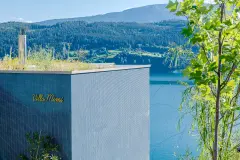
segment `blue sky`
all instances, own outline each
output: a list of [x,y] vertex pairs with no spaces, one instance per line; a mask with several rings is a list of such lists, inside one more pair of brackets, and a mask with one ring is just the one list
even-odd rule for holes
[[110,12],[122,11],[123,10],[135,7],[154,4],[161,4],[168,3],[168,0],[2,0],[0,8],[0,22],[13,21],[35,22],[50,19],[77,17],[87,16],[107,13]]

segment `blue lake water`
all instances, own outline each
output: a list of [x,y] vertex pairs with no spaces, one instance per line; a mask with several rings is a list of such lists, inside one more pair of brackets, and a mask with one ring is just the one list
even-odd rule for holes
[[185,87],[179,84],[178,85],[178,81],[189,81],[185,78],[183,78],[181,74],[160,74],[156,75],[151,75],[150,80],[150,94],[151,98],[150,113],[150,160],[173,160],[177,159],[180,155],[184,154],[188,148],[196,155],[197,145],[196,137],[189,135],[188,131],[191,124],[191,117],[185,117],[182,124],[180,130],[177,130],[177,125],[181,114],[178,110],[179,106],[181,102],[182,92],[184,91]]

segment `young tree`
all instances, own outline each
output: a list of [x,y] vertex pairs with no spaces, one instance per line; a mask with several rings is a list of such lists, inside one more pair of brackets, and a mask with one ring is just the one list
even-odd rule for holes
[[182,33],[189,38],[190,43],[199,47],[198,55],[193,59],[185,71],[185,73],[190,79],[194,80],[195,85],[190,87],[185,91],[182,106],[187,106],[187,109],[190,110],[194,120],[193,127],[195,126],[200,136],[201,153],[199,157],[201,159],[209,159],[218,160],[233,159],[240,142],[237,138],[238,121],[240,117],[239,109],[240,110],[238,99],[240,91],[240,33],[240,0],[214,0],[213,4],[205,4],[203,0],[184,0],[181,2],[176,1],[174,2],[170,1],[167,7],[169,10],[176,13],[176,15],[187,17],[187,27],[183,29]]

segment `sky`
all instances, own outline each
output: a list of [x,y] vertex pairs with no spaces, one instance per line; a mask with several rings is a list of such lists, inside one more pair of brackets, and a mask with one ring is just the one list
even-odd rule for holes
[[1,0],[0,11],[0,22],[14,21],[31,22],[37,22],[50,19],[68,18],[88,16],[112,12],[116,12],[131,8],[137,7],[154,4],[164,4],[168,3],[168,0]]

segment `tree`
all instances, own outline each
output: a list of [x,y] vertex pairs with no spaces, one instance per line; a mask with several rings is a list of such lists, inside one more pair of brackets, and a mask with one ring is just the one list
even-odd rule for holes
[[77,54],[79,62],[80,61],[85,62],[87,59],[88,53],[89,55],[88,51],[81,49],[79,50],[78,50]]
[[186,16],[188,21],[187,27],[182,30],[182,33],[188,38],[190,43],[199,47],[199,49],[197,57],[193,59],[185,71],[185,75],[194,81],[195,86],[189,86],[184,94],[183,101],[181,108],[187,105],[187,108],[194,117],[193,130],[196,125],[200,138],[201,153],[199,157],[201,159],[211,159],[215,160],[220,159],[233,159],[240,142],[237,138],[238,121],[240,117],[239,111],[240,109],[239,105],[240,81],[240,27],[240,0],[214,0],[214,4],[204,4],[204,0],[184,0],[181,2],[176,1],[174,2],[170,1],[167,7],[171,12],[176,12],[176,15],[182,16]]

